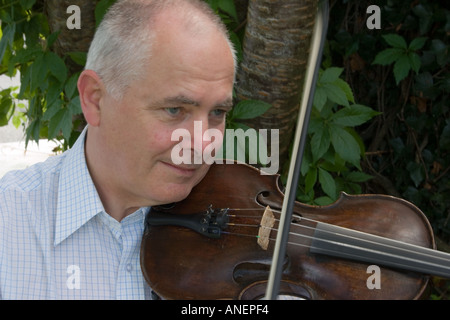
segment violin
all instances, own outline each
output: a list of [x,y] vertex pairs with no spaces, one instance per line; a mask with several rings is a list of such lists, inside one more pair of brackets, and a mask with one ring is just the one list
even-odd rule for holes
[[[213,164],[205,177],[192,191],[188,198],[180,202],[152,208],[146,219],[146,226],[141,246],[141,264],[144,277],[153,290],[161,297],[167,299],[260,299],[264,297],[279,223],[279,214],[284,196],[280,189],[280,179],[278,175],[261,175],[258,169],[245,164]],[[426,217],[416,206],[402,199],[384,195],[348,195],[343,192],[336,202],[328,206],[312,206],[295,202],[282,269],[279,294],[302,299],[418,299],[426,294],[431,274],[450,279],[450,255],[436,250],[432,229]],[[379,268],[379,288],[370,287],[371,272],[370,265]],[[264,219],[267,205],[273,213],[273,224],[265,225]],[[262,229],[268,229],[267,245],[259,244]]]
[[418,299],[426,295],[431,274],[450,279],[450,255],[436,250],[432,229],[425,215],[416,207],[405,200],[383,195],[363,195],[353,196],[343,193],[334,204],[321,207],[311,206],[295,201],[296,188],[305,144],[317,76],[327,31],[329,9],[328,0],[319,0],[304,87],[304,95],[301,102],[285,193],[281,192],[279,175],[261,175],[259,170],[244,164],[213,164],[205,177],[184,201],[152,208],[146,219],[140,254],[142,271],[145,279],[156,294],[165,299],[272,299],[282,296],[304,299]]

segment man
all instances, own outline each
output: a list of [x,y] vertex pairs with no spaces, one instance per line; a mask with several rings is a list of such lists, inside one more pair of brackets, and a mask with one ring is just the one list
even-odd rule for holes
[[[151,290],[143,279],[139,263],[139,252],[146,214],[151,206],[179,201],[188,196],[191,189],[205,176],[208,165],[174,165],[170,152],[179,141],[171,141],[172,132],[177,129],[185,129],[192,133],[195,121],[201,121],[203,130],[214,129],[224,130],[225,114],[232,108],[232,90],[235,73],[235,56],[223,25],[202,0],[122,0],[110,9],[95,36],[89,52],[86,68],[79,77],[78,86],[82,109],[88,125],[72,149],[65,153],[23,171],[9,173],[0,182],[0,295],[2,299],[138,299],[151,298]],[[183,152],[202,152],[209,142],[204,142],[201,147],[190,147]]]

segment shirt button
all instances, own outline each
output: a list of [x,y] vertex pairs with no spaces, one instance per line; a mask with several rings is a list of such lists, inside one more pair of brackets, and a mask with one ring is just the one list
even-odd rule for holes
[[127,264],[126,268],[127,272],[132,272],[133,268],[132,264]]

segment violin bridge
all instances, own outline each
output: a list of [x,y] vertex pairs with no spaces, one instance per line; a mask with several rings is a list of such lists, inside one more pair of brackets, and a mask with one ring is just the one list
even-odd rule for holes
[[257,241],[258,244],[263,250],[267,250],[269,245],[270,238],[270,234],[275,222],[275,219],[272,211],[268,205],[265,210],[262,218],[260,224]]

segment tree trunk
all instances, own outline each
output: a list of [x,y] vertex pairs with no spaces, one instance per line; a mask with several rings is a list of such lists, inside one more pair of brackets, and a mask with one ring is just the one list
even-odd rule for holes
[[[93,37],[95,30],[95,8],[98,0],[45,0],[45,12],[47,16],[50,29],[52,33],[58,31],[60,31],[58,38],[54,44],[53,51],[63,58],[68,52],[87,52]],[[71,14],[67,12],[67,8],[72,5],[75,5],[79,7],[81,12],[81,29],[71,29],[67,28],[67,20]],[[66,61],[70,74],[80,70],[82,67],[73,63],[69,58]]]
[[[65,57],[68,52],[88,52],[92,40],[94,35],[96,26],[95,15],[95,8],[99,0],[45,0],[45,14],[47,15],[50,31],[53,33],[59,31],[61,32],[53,45],[52,50],[61,57]],[[81,22],[80,29],[69,29],[67,26],[67,20],[72,14],[67,12],[67,8],[72,5],[77,5],[80,9],[80,17]],[[69,76],[83,69],[83,67],[68,58],[65,62],[69,72]],[[80,114],[73,116],[73,122],[78,124],[74,130],[81,132],[86,124],[84,116]]]
[[303,81],[307,64],[311,37],[317,12],[317,1],[309,0],[250,0],[248,9],[247,24],[243,47],[243,60],[237,75],[238,83],[236,90],[238,100],[253,99],[260,100],[270,103],[273,107],[262,116],[247,123],[255,129],[280,129],[280,169],[288,158],[288,154],[295,127],[303,85]]

